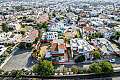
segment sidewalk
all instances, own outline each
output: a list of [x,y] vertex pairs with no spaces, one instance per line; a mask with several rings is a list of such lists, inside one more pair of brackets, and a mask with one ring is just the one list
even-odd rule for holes
[[120,67],[113,68],[113,69],[115,72],[118,71],[116,72],[120,71]]

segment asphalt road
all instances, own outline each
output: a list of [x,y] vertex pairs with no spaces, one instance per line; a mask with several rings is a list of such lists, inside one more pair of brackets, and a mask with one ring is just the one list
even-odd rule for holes
[[3,70],[8,71],[15,70],[19,70],[24,68],[25,69],[31,69],[32,65],[31,51],[29,50],[18,49],[16,52],[15,51],[13,55],[8,62],[3,66]]

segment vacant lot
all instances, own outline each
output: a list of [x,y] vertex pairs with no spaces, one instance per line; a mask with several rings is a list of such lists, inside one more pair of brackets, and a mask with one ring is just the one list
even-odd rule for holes
[[23,50],[19,49],[18,49],[7,63],[3,66],[3,70],[8,71],[15,70],[24,69],[22,68],[27,69],[31,69],[32,65],[31,51],[29,50],[25,50],[21,49]]

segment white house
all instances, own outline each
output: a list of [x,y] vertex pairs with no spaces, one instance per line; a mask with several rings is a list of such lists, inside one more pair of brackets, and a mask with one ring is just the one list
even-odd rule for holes
[[118,26],[113,27],[114,30],[119,32],[120,30],[120,25],[116,25]]
[[22,35],[20,34],[14,34],[11,32],[9,32],[7,33],[4,32],[0,34],[0,43],[16,43],[21,41],[22,37]]
[[12,34],[9,38],[8,42],[12,43],[16,43],[21,42],[22,38],[22,34]]
[[107,32],[106,32],[103,34],[104,38],[109,39],[110,39],[110,38],[113,34],[114,33],[109,31]]
[[58,32],[44,32],[42,36],[42,40],[51,40],[58,39]]
[[49,26],[49,30],[52,31],[56,31],[64,33],[65,30],[69,28],[75,27],[74,23],[73,25],[65,25],[65,22],[62,22],[60,21],[56,23],[54,22],[52,22]]
[[73,52],[77,52],[78,55],[85,55],[86,58],[90,58],[90,54],[89,56],[90,51],[94,50],[95,48],[86,41],[86,40],[78,38],[74,38],[76,39],[71,39],[70,42],[72,52],[72,56],[76,54]]
[[98,39],[94,39],[91,41],[94,45],[95,46],[99,48],[100,48],[100,49],[103,53],[104,54],[110,54],[114,52],[112,51],[118,51],[120,50],[116,47],[118,46],[116,46],[106,39],[104,38],[96,38]]
[[5,45],[0,45],[0,55],[2,55],[7,48],[8,47],[3,46]]
[[0,34],[0,42],[5,42],[8,38],[9,40],[9,38],[12,34],[12,32],[9,32],[7,33],[4,32]]

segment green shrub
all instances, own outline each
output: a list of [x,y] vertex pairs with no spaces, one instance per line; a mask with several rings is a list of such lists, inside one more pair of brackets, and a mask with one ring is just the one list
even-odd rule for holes
[[92,63],[89,67],[90,71],[94,73],[101,73],[102,71],[102,70],[98,63]]
[[75,66],[73,66],[72,65],[71,70],[74,74],[77,74],[79,71],[79,67]]
[[49,76],[53,74],[54,74],[54,67],[51,62],[47,61],[48,60],[44,60],[42,61],[38,64],[34,66],[33,67],[33,73],[37,73],[38,75],[45,76]]
[[106,61],[104,61],[97,63],[93,63],[89,66],[89,70],[94,73],[112,73],[113,72],[113,68],[111,63]]

